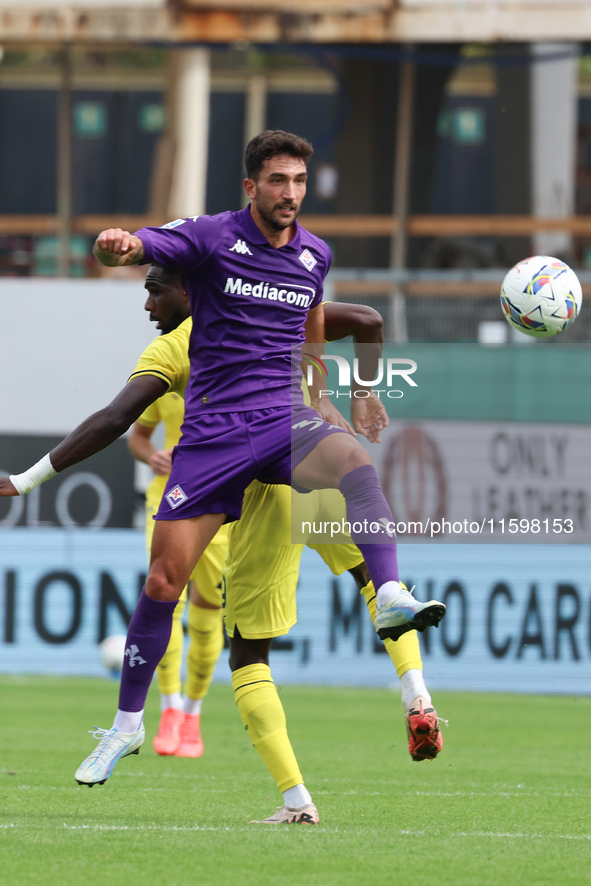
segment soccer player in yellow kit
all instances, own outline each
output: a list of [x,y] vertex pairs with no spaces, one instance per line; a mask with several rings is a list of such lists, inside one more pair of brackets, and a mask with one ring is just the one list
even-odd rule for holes
[[[286,635],[297,619],[296,590],[303,543],[292,543],[292,525],[300,527],[304,519],[309,522],[341,522],[345,517],[345,501],[339,490],[323,489],[303,495],[286,486],[268,485],[255,481],[245,491],[241,520],[230,525],[228,557],[224,572],[224,620],[230,640],[230,663],[236,704],[248,734],[283,795],[284,805],[267,818],[253,823],[275,824],[290,823],[318,824],[318,812],[306,787],[288,736],[285,715],[268,666],[272,637]],[[434,759],[443,746],[437,715],[424,682],[418,635],[412,630],[394,641],[385,639],[385,646],[401,681],[410,755],[414,761]],[[328,342],[351,335],[355,343],[376,345],[380,355],[383,342],[383,320],[377,312],[366,306],[326,303],[325,308],[325,335]],[[355,579],[375,624],[376,593],[360,551],[354,543],[316,544],[306,538],[307,545],[317,552],[335,575],[349,571]],[[377,421],[370,431],[357,428],[372,442],[380,442],[379,429],[389,424],[387,414],[374,395],[362,401]],[[259,554],[262,539],[265,545],[265,557]]]
[[[208,690],[223,643],[221,578],[227,551],[227,525],[217,533],[196,566],[174,612],[171,636],[167,649],[157,668],[157,677],[161,700],[161,714],[158,732],[152,742],[158,754],[198,758],[204,752],[200,726],[201,704]],[[153,517],[157,513],[171,467],[172,450],[179,440],[184,413],[184,398],[178,392],[168,392],[158,399],[145,410],[133,426],[128,443],[134,457],[150,466],[155,474],[146,491],[146,543],[149,555],[154,527]],[[144,307],[163,335],[169,333],[190,315],[190,303],[177,275],[159,266],[152,266],[147,273],[144,285],[149,294]],[[181,671],[184,641],[182,619],[189,593],[188,624],[190,642],[187,661],[187,677],[184,699],[181,695]],[[153,432],[162,422],[165,434],[163,449],[157,449],[152,442]]]

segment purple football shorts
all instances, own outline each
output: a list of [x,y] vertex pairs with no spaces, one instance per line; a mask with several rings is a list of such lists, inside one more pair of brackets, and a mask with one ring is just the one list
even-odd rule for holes
[[184,424],[180,441],[173,451],[172,468],[155,520],[178,520],[211,513],[225,513],[232,519],[240,518],[244,491],[253,479],[269,483],[291,484],[291,471],[320,441],[334,433],[346,433],[342,428],[323,421],[315,410],[302,404],[295,407],[289,406],[272,407],[244,412],[201,414],[196,422]]

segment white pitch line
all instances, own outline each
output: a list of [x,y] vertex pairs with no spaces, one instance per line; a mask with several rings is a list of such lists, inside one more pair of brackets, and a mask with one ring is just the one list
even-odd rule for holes
[[528,790],[507,788],[507,789],[496,791],[455,791],[451,792],[435,791],[417,791],[409,792],[408,796],[444,797],[442,798],[467,797],[508,797],[512,798],[551,797],[555,798],[562,797],[567,798],[586,794],[585,791],[575,789],[562,791],[550,790]]
[[544,834],[536,833],[530,834],[526,833],[494,832],[483,832],[479,831],[469,832],[462,832],[420,831],[404,830],[399,833],[405,836],[444,836],[448,838],[460,837],[473,838],[521,839],[540,839],[544,840],[551,839],[576,840],[591,840],[591,834],[576,835],[568,834]]
[[68,830],[125,831],[164,831],[168,832],[199,831],[230,831],[234,829],[227,827],[212,827],[193,825],[195,826],[161,826],[151,825],[125,826],[115,825],[111,826],[107,825],[69,825],[64,822],[63,827]]
[[[489,839],[512,840],[519,839],[530,840],[534,839],[543,840],[553,839],[577,841],[591,841],[591,834],[576,835],[572,834],[552,834],[513,832],[490,832],[480,831],[466,832],[462,831],[452,832],[404,829],[398,832],[400,836],[433,837],[480,839],[485,838]],[[133,826],[94,824],[70,825],[63,823],[64,829],[74,831],[104,831],[143,832],[153,831],[162,832],[195,832],[199,831],[224,832],[252,831],[252,828],[242,826],[232,827],[214,827],[194,825],[190,826],[171,826],[141,825]],[[348,833],[355,834],[356,830],[324,827],[313,829],[318,833]],[[6,829],[18,827],[13,823],[8,824],[0,824],[0,829]],[[284,833],[287,829],[276,829],[276,833]]]
[[[521,800],[529,800],[533,798],[550,799],[571,799],[581,797],[588,798],[588,790],[539,790],[506,789],[495,791],[421,791],[417,790],[411,791],[396,791],[396,799],[422,797],[440,799],[483,798],[505,798]],[[364,796],[380,796],[392,799],[392,793],[387,791],[353,791],[315,790],[314,794],[328,797],[356,795],[360,794]],[[216,792],[208,790],[208,794]],[[228,791],[218,791],[223,794]]]

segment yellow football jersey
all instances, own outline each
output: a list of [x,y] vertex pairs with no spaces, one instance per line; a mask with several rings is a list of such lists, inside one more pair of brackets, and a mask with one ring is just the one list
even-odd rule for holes
[[[156,338],[145,349],[128,381],[143,375],[153,375],[164,380],[168,385],[168,392],[148,407],[138,419],[140,424],[154,428],[162,421],[165,428],[164,449],[172,449],[178,442],[184,414],[184,393],[188,382],[190,369],[188,350],[192,319],[188,317],[176,330]],[[166,475],[156,475],[151,481],[146,491],[146,502],[154,514],[157,510],[168,479]]]
[[190,334],[192,326],[192,318],[187,318],[177,329],[157,338],[145,349],[128,381],[142,375],[153,375],[162,379],[167,383],[169,392],[175,392],[183,397],[188,382],[190,369],[188,351]]

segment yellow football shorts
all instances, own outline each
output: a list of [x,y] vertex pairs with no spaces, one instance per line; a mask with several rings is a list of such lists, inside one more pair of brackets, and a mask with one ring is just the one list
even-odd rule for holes
[[[287,486],[263,484],[255,480],[245,492],[241,519],[231,524],[228,536],[229,550],[224,573],[224,616],[227,634],[232,638],[236,627],[245,639],[269,638],[286,634],[297,620],[296,593],[300,561],[304,545],[291,543],[292,500],[295,521],[300,504],[304,507],[306,515],[310,513],[314,497],[325,514],[328,507],[337,521],[346,515],[344,500],[338,490],[323,490],[300,496]],[[314,544],[311,537],[307,545],[316,550],[334,574],[339,575],[364,561],[355,544]]]

